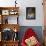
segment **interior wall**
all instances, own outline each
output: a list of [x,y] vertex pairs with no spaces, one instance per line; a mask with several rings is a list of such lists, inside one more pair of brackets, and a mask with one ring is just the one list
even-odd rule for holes
[[[44,15],[43,17],[43,11],[42,0],[23,0],[25,1],[21,0],[17,0],[17,4],[18,2],[17,6],[19,6],[19,16],[20,14],[19,18],[19,22],[20,26],[43,26],[44,22],[43,24],[43,19]],[[30,18],[30,20],[26,20],[26,7],[35,7],[36,9],[35,13],[36,11],[36,19],[35,20],[31,20]],[[0,7],[4,7],[5,6],[6,7],[15,6],[15,5],[14,1],[16,0],[8,0],[10,1],[6,0],[0,0]],[[12,17],[11,16],[11,18],[12,18]],[[10,19],[9,18],[9,20],[10,20]],[[14,21],[13,20],[13,22],[14,22]]]
[[36,33],[38,38],[41,43],[43,43],[43,36],[44,38],[43,33],[42,26],[21,26],[20,29],[19,35],[20,43],[24,35],[28,28],[32,28],[35,33]]
[[[23,26],[43,26],[43,11],[42,0],[24,0],[26,1],[20,0],[22,1],[19,1],[21,6],[20,11],[20,13],[19,24]],[[35,7],[36,9],[36,19],[34,20],[26,20],[26,7]],[[21,21],[20,19],[21,17]]]

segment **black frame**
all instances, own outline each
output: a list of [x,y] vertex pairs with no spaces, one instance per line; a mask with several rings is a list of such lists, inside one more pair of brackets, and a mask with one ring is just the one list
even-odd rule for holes
[[[26,7],[26,19],[32,20],[30,19],[36,19],[36,11],[35,7]],[[32,13],[33,13],[33,16],[30,16]],[[29,15],[29,14],[30,14],[30,15]]]

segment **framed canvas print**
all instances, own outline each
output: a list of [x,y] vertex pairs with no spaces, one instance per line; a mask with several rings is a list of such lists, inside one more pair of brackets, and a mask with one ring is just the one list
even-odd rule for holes
[[33,19],[37,18],[36,17],[35,9],[36,11],[35,7],[27,7],[26,10],[26,19],[30,19],[28,20]]

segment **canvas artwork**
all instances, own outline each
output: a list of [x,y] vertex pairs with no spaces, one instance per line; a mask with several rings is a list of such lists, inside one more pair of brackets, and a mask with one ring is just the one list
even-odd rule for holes
[[26,10],[26,19],[35,19],[36,18],[35,7],[27,7]]

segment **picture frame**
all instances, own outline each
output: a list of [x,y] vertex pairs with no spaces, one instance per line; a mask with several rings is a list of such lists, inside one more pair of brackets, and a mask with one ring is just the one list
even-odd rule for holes
[[35,7],[26,7],[26,19],[32,20],[30,19],[36,19],[36,14],[35,9],[36,11]]

